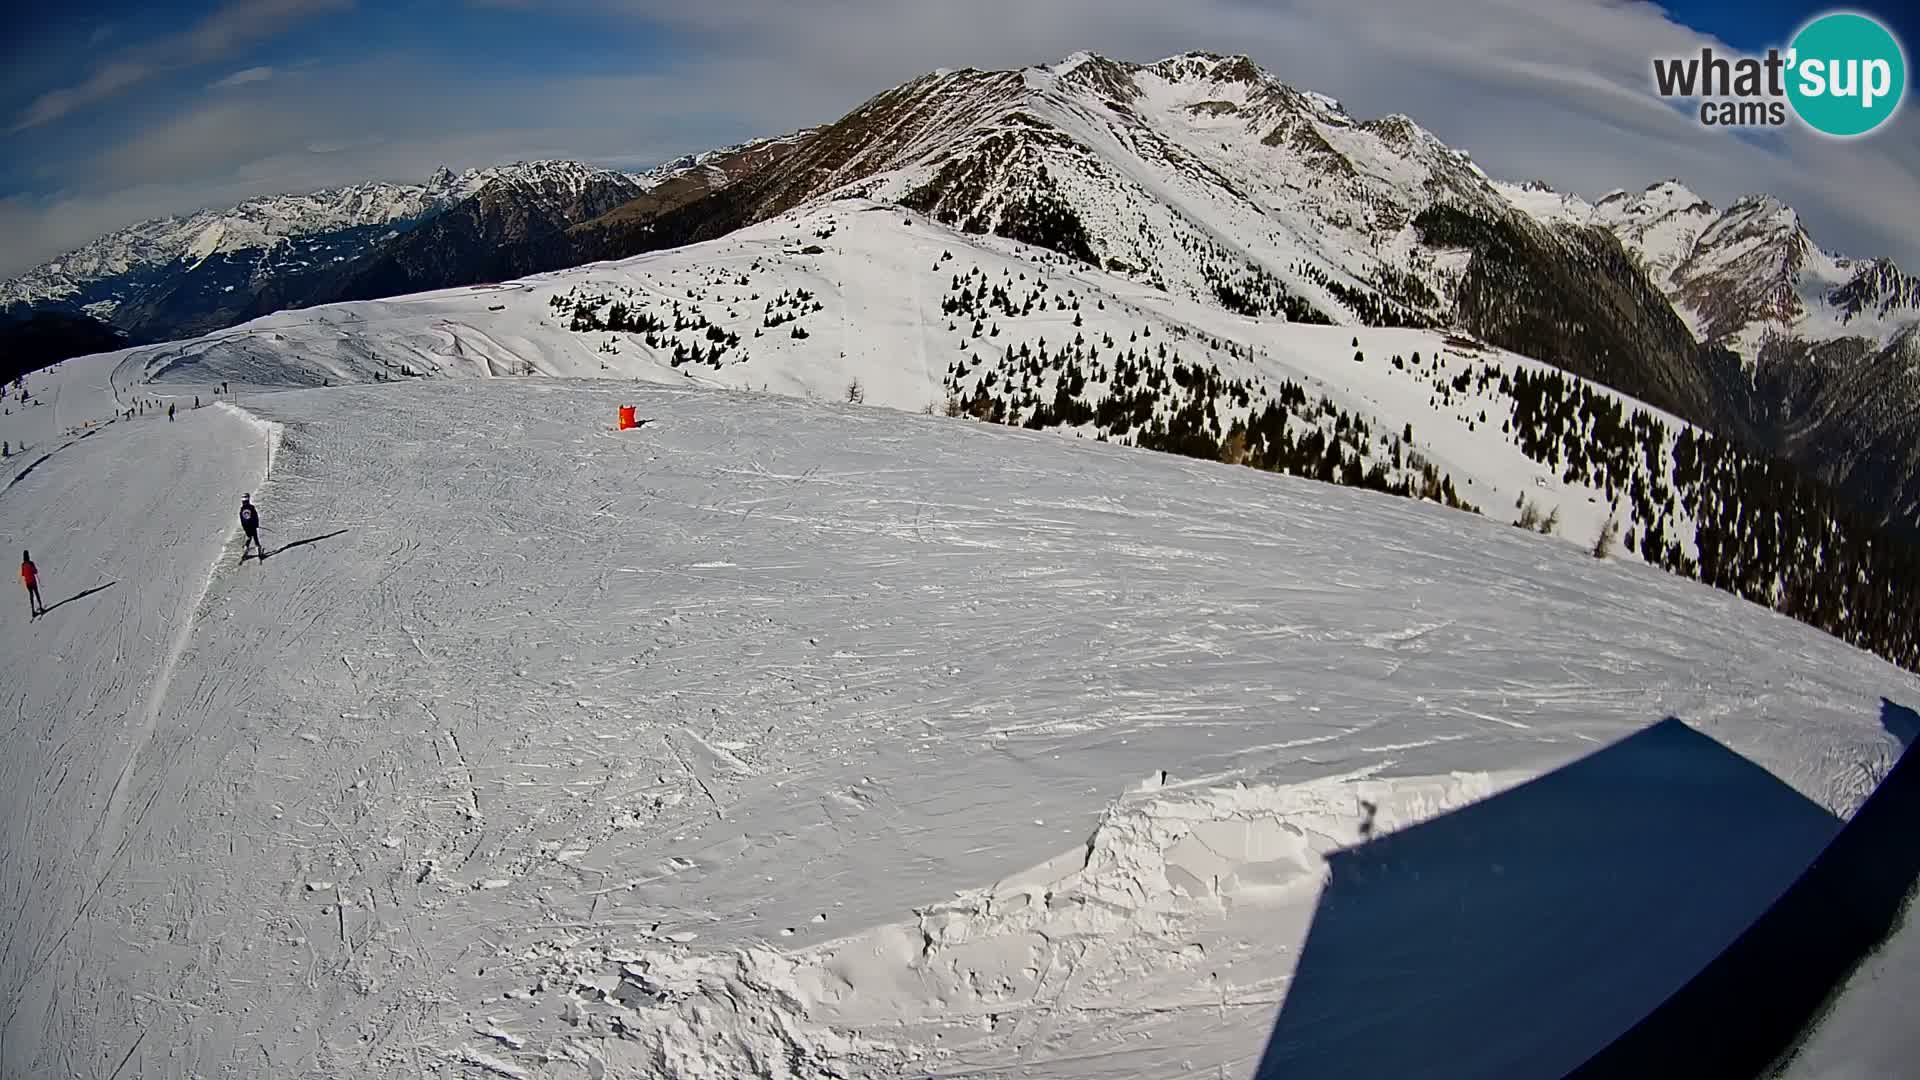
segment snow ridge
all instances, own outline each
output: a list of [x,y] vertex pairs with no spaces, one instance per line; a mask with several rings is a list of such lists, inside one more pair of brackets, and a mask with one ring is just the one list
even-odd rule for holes
[[[1104,811],[1086,844],[991,885],[918,909],[911,921],[879,926],[825,944],[789,951],[762,946],[717,953],[664,942],[654,947],[573,949],[543,944],[527,952],[539,981],[568,993],[570,1014],[655,1049],[669,1076],[705,1080],[751,1075],[787,1080],[937,1066],[946,1053],[927,1049],[961,1035],[1017,1040],[1056,1025],[1078,1026],[1104,1011],[1095,1004],[1147,983],[1155,989],[1134,1008],[1264,1010],[1273,1002],[1264,992],[1226,997],[1209,971],[1221,910],[1231,910],[1236,931],[1266,922],[1270,933],[1233,943],[1237,950],[1297,951],[1304,927],[1285,913],[1311,903],[1327,877],[1326,855],[1491,796],[1525,777],[1469,773],[1381,780],[1370,769],[1302,784],[1168,787],[1159,773]],[[888,1032],[881,1038],[851,1036],[849,1032]]]

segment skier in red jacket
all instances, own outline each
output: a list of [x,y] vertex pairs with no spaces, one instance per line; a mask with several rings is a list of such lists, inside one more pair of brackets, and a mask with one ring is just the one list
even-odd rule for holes
[[33,618],[45,614],[45,608],[39,592],[37,568],[31,559],[29,552],[23,550],[23,559],[20,570],[21,578],[29,595]]

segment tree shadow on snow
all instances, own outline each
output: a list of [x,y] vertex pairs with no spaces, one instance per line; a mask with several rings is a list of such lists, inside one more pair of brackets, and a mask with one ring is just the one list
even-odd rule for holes
[[42,617],[66,605],[89,597],[112,587],[118,581],[113,581],[81,592],[60,601],[43,609]]
[[273,557],[292,549],[326,541],[342,535],[351,530],[347,529],[341,529],[333,532],[290,542],[262,555],[261,558]]
[[1840,830],[1842,822],[1762,768],[1670,717],[1563,768],[1478,803],[1331,855],[1329,878],[1257,1074],[1259,1080],[1375,1076],[1559,1078],[1575,1070],[1684,986],[1778,899]]

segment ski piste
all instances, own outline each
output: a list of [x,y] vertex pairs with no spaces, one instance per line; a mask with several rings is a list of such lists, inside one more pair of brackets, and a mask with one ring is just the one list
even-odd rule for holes
[[[0,522],[63,537],[62,580],[118,584],[0,646],[0,679],[25,694],[28,740],[0,760],[4,913],[35,946],[0,957],[0,987],[69,986],[92,1002],[82,1042],[45,1034],[61,996],[10,995],[4,1072],[163,1073],[166,1047],[203,1039],[206,1060],[277,1060],[296,1024],[342,1075],[417,1076],[429,1059],[534,1069],[527,1047],[569,1047],[582,1030],[625,1033],[589,1044],[608,1076],[643,1075],[664,1053],[691,1075],[845,1075],[1034,1070],[1084,1080],[1123,1056],[1129,1076],[1251,1071],[1274,1024],[1339,851],[1487,806],[1672,717],[1737,757],[1757,802],[1740,845],[1650,852],[1763,904],[1806,865],[1807,833],[1777,834],[1774,801],[1841,820],[1863,801],[1896,752],[1880,703],[1920,698],[1915,678],[1814,630],[1653,569],[1432,505],[1043,433],[735,392],[500,378],[263,394],[179,424],[117,424],[72,443],[0,496]],[[1418,1016],[1406,997],[1440,985],[1493,1020],[1554,995],[1531,985],[1543,956],[1577,957],[1587,986],[1628,1008],[1687,978],[1683,957],[1622,948],[1618,914],[1595,896],[1510,925],[1472,966],[1411,974],[1374,995],[1302,1000],[1371,1023]],[[231,496],[273,478],[275,526],[303,545],[271,578],[215,567],[234,530]],[[1730,939],[1747,914],[1665,890],[1670,919]],[[607,430],[619,403],[672,419],[640,439]],[[1421,892],[1379,898],[1379,926],[1415,925]],[[100,823],[87,846],[55,846],[53,831],[78,818]],[[62,372],[62,409],[83,398],[84,364]],[[1572,1046],[1549,1022],[1525,1036],[1548,1053]],[[39,867],[11,861],[34,846],[63,854]],[[188,905],[168,920],[142,918],[168,897]],[[268,460],[278,430],[299,450]],[[175,948],[200,958],[183,984]]]

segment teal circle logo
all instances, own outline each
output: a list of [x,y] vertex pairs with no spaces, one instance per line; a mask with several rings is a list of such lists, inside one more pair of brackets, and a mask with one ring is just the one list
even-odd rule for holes
[[1903,99],[1907,74],[1904,52],[1892,32],[1872,17],[1848,12],[1823,15],[1803,27],[1790,44],[1787,95],[1795,111],[1806,124],[1822,134],[1839,137],[1854,137],[1873,131],[1892,117]]

